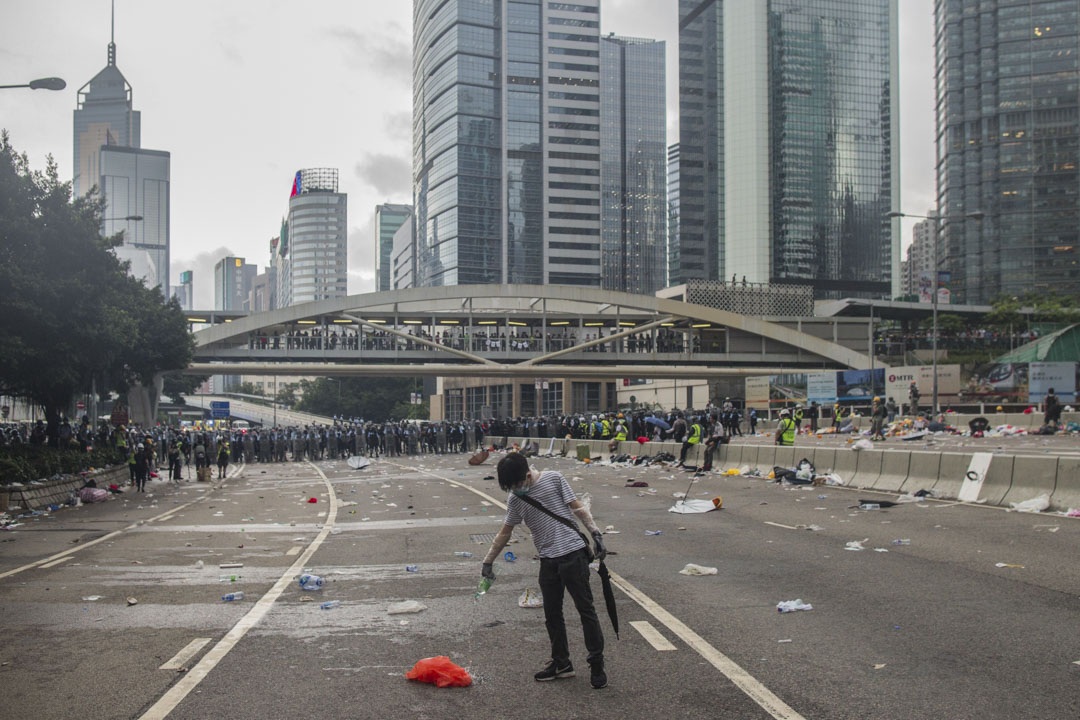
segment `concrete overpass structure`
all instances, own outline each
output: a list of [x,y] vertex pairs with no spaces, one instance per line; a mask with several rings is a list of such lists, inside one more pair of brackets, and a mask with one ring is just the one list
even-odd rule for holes
[[186,374],[233,375],[528,377],[551,375],[590,377],[708,378],[781,373],[797,369],[870,369],[868,322],[859,318],[751,317],[672,299],[568,286],[481,285],[407,289],[313,302],[255,314],[188,314],[192,320],[216,323],[195,332],[196,357]]

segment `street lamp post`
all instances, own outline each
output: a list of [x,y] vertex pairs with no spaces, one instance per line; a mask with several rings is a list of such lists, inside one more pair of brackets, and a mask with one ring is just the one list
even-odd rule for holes
[[46,77],[33,80],[26,84],[0,85],[0,89],[30,88],[31,90],[43,89],[55,91],[59,91],[66,88],[66,83],[62,78],[54,77]]
[[906,213],[899,211],[892,211],[887,214],[887,218],[911,218],[931,220],[937,220],[937,225],[934,241],[934,270],[932,300],[932,362],[933,366],[932,399],[932,412],[935,416],[939,411],[938,348],[938,318],[939,246],[941,239],[941,232],[947,220],[982,220],[986,215],[981,211],[974,211],[960,215],[939,215],[931,216]]

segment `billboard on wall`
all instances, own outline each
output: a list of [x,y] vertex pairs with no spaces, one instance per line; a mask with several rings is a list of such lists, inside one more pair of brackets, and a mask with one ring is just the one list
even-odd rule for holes
[[762,409],[769,409],[769,400],[770,380],[769,376],[754,376],[745,378],[745,401],[747,407]]
[[1028,363],[988,363],[975,367],[963,390],[964,401],[977,402],[1028,402],[1028,378],[1029,370]]
[[769,402],[778,406],[797,403],[807,404],[807,375],[803,373],[790,373],[779,375],[769,376]]
[[873,397],[880,394],[884,389],[885,377],[883,368],[872,370],[847,370],[837,372],[837,402],[851,404],[866,404],[872,401]]
[[817,373],[808,373],[807,378],[807,397],[808,401],[824,405],[827,404],[831,405],[837,402],[837,371]]
[[1076,401],[1076,389],[1077,363],[1067,362],[1031,362],[1029,366],[1029,401],[1035,403],[1045,401],[1048,389],[1053,388],[1057,397],[1063,403]]
[[[908,401],[910,382],[915,381],[924,404],[930,402],[933,385],[933,365],[923,366],[901,366],[890,368],[885,379],[885,398],[892,398],[898,405]],[[938,388],[939,402],[953,400],[959,396],[961,385],[959,364],[944,365],[938,364]]]

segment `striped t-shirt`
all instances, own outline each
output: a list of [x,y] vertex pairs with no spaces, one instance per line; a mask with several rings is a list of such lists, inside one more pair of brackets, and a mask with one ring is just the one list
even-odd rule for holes
[[[522,500],[511,492],[508,496],[505,524],[514,526],[524,521],[531,532],[540,558],[557,558],[585,547],[585,543],[578,533]],[[545,471],[532,483],[528,496],[555,514],[564,517],[572,523],[576,522],[568,505],[577,498],[561,472]]]

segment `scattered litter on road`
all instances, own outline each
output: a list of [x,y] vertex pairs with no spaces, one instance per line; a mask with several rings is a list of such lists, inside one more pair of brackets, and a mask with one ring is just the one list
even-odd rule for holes
[[223,563],[219,565],[219,569],[225,569],[240,568],[244,567],[243,563]]
[[1018,564],[1002,563],[1000,562],[995,564],[995,567],[1000,568],[1016,568],[1023,569],[1025,565]]
[[718,575],[718,569],[714,567],[708,567],[699,565],[692,563],[688,563],[679,573],[684,575],[693,576]]
[[872,441],[866,438],[862,438],[853,443],[851,447],[852,451],[871,450],[874,448]]
[[882,669],[886,667],[886,664],[882,663],[878,664],[873,665],[874,670],[878,670]]
[[804,602],[800,599],[795,599],[797,600],[782,601],[777,604],[777,610],[781,613],[788,613],[798,611],[808,611],[813,609],[812,605]]
[[862,543],[868,542],[869,538],[865,538],[861,541],[850,541],[845,544],[845,550],[857,551],[861,551],[865,549]]
[[204,567],[204,562],[203,560],[199,560],[194,563],[195,570],[196,569],[203,569]]
[[517,601],[520,608],[539,608],[543,607],[543,600],[539,591],[529,588],[524,591]]
[[134,597],[127,597],[126,600],[128,606],[133,606],[137,604],[138,600]]
[[778,640],[778,644],[784,644],[791,643],[794,641],[791,639],[780,639],[782,640]]
[[321,589],[325,582],[324,578],[308,573],[303,573],[299,579],[299,585],[302,590],[309,591]]
[[648,536],[654,536],[661,535],[663,531],[658,530],[654,531],[646,530],[645,533]]
[[889,550],[885,548],[874,548],[873,550],[876,552],[881,553],[885,553],[889,552]]
[[1065,514],[1066,517],[1080,517],[1080,508],[1069,508]]
[[317,503],[319,499],[312,497],[307,500],[307,503],[310,503],[308,504]]
[[465,669],[455,664],[446,655],[423,659],[417,662],[412,669],[404,675],[407,679],[434,684],[438,687],[466,687],[472,684],[472,678]]
[[684,500],[678,500],[667,512],[682,514],[696,514],[709,512],[717,509],[721,506],[722,501],[718,503],[719,498],[712,500],[702,500],[698,499]]
[[620,531],[617,530],[614,525],[607,525],[604,530],[604,534],[620,534]]
[[83,601],[89,602],[93,602],[102,599],[102,596],[96,595],[87,596],[82,598]]
[[863,510],[877,510],[882,508],[881,504],[877,503],[868,502],[866,503],[861,503],[858,507]]
[[644,481],[636,481],[632,482],[626,483],[624,487],[633,488],[642,487],[640,488],[645,488],[650,487],[648,483]]
[[500,620],[496,620],[488,623],[483,624],[483,627],[487,628],[491,628],[499,626],[505,624],[505,622]]
[[358,470],[369,467],[371,463],[370,459],[359,456],[352,456],[347,459],[347,463],[350,468]]
[[1044,493],[1036,497],[1017,503],[1010,503],[1011,507],[1009,511],[1038,513],[1050,508],[1050,498],[1049,494]]
[[911,539],[894,539],[891,543],[895,546],[907,546],[911,545]]
[[508,551],[504,553],[504,562],[512,563],[516,561],[516,557],[513,552]]
[[471,558],[474,555],[470,552],[462,551],[456,551],[452,554],[457,557]]
[[409,600],[391,604],[388,608],[387,613],[391,615],[418,613],[428,609],[426,605],[414,600]]
[[404,568],[407,572],[414,573],[418,572],[419,569],[417,565],[408,565]]
[[241,590],[237,592],[227,594],[222,597],[222,602],[230,602],[242,600],[244,598],[244,594]]

